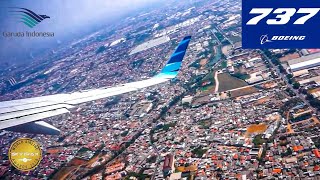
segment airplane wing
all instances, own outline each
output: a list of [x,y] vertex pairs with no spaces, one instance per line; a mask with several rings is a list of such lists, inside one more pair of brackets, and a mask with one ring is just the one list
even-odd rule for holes
[[60,133],[60,130],[45,122],[39,120],[46,118],[67,113],[74,107],[79,104],[96,100],[121,94],[133,91],[165,82],[176,77],[180,68],[189,43],[191,39],[191,36],[186,36],[180,43],[160,73],[153,77],[145,80],[123,84],[118,86],[88,90],[77,92],[44,96],[32,98],[0,102],[0,130],[5,130],[30,133],[56,135]]

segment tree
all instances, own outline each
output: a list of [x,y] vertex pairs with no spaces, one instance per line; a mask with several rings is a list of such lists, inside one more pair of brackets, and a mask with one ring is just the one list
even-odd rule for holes
[[314,99],[313,95],[309,94],[307,94],[306,99],[306,100],[310,100]]
[[294,82],[293,85],[294,90],[295,89],[299,89],[300,85],[298,82]]
[[306,89],[302,89],[301,92],[302,93],[306,95],[308,95],[308,91]]
[[106,47],[105,46],[101,46],[96,50],[96,54],[98,54],[106,50]]
[[233,76],[240,79],[245,80],[250,78],[250,75],[238,72],[231,75]]
[[281,64],[280,66],[278,66],[281,73],[286,73],[286,71]]
[[189,102],[185,102],[181,104],[183,105],[181,106],[186,107],[190,107],[190,103]]
[[317,98],[313,98],[309,100],[311,106],[316,107],[314,108],[320,109],[320,100],[316,99]]
[[288,74],[287,77],[289,79],[293,78],[293,75],[292,74]]
[[195,157],[199,157],[198,158],[203,156],[204,153],[206,153],[207,149],[204,149],[200,146],[196,148],[191,151],[195,156]]
[[256,135],[253,140],[252,142],[253,142],[255,146],[259,146],[266,142],[266,140],[262,138],[262,135],[260,134],[258,135]]

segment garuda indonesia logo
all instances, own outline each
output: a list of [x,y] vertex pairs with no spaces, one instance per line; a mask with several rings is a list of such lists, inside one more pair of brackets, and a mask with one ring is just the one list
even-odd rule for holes
[[10,12],[14,12],[17,16],[18,14],[19,22],[21,22],[27,26],[31,28],[33,28],[34,27],[45,19],[50,18],[49,16],[45,15],[43,15],[37,14],[30,10],[25,8],[12,7]]

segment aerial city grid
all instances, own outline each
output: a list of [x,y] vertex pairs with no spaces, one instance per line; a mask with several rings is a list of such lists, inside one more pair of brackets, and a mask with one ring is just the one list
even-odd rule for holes
[[[165,6],[150,9],[106,27],[55,51],[47,54],[26,66],[2,67],[0,79],[0,101],[4,101],[113,86],[154,77],[163,67],[181,40],[188,35],[192,37],[178,76],[170,81],[140,90],[82,104],[67,114],[43,119],[61,131],[60,135],[27,134],[8,131],[0,131],[1,153],[0,179],[85,179],[89,180],[138,179],[263,179],[317,179],[320,175],[320,120],[320,49],[273,49],[267,50],[241,49],[241,0],[211,1],[204,0],[184,1],[169,0]],[[40,142],[43,149],[43,159],[37,168],[28,172],[23,172],[12,167],[8,159],[8,150],[12,142],[19,137],[30,137]]]

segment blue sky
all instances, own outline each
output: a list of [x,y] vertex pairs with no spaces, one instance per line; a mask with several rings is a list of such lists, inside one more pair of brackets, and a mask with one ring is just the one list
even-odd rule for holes
[[[96,23],[106,24],[122,17],[127,13],[141,9],[146,6],[149,6],[156,2],[161,2],[161,0],[50,0],[52,1],[44,0],[1,0],[0,15],[0,24],[1,22],[0,30],[1,34],[0,39],[0,63],[13,59],[16,54],[24,54],[25,52],[36,51],[36,47],[48,45],[54,43],[58,40],[63,40],[63,38],[72,36],[80,31],[85,31],[89,27]],[[50,19],[46,19],[31,30],[23,24],[17,22],[8,12],[8,7],[23,7],[31,10],[38,14],[42,14],[50,16]],[[18,31],[47,31],[55,33],[55,38],[4,38],[2,34],[5,31],[15,32]]]

